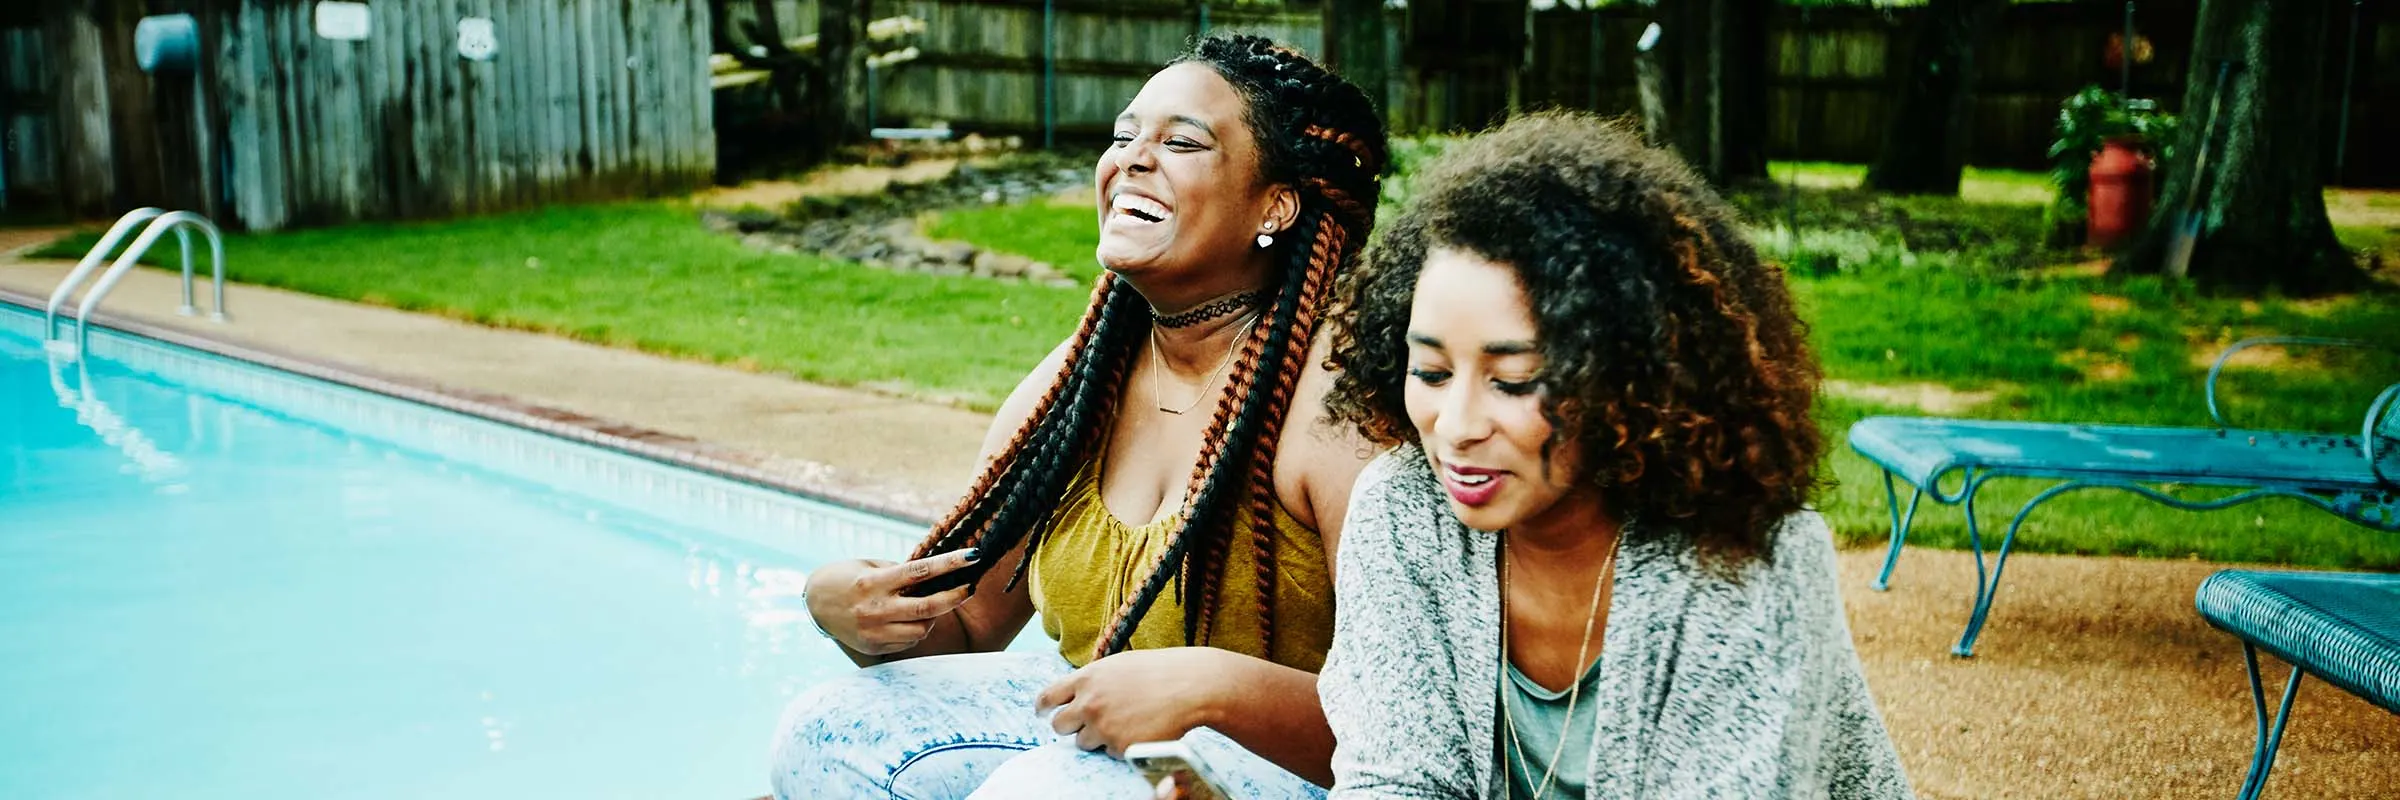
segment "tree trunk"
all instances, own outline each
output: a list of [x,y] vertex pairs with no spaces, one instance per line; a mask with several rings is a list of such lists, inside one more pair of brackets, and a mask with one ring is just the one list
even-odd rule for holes
[[1722,60],[1720,85],[1723,127],[1724,180],[1767,180],[1766,134],[1771,124],[1767,108],[1768,28],[1777,3],[1772,0],[1729,0],[1725,5],[1727,25],[1719,50]]
[[1766,177],[1764,63],[1766,18],[1772,7],[1770,0],[1687,0],[1662,3],[1665,61],[1678,69],[1667,81],[1680,86],[1672,106],[1670,132],[1685,160],[1716,185]]
[[1383,0],[1328,0],[1324,6],[1326,39],[1325,57],[1337,72],[1363,90],[1378,112],[1390,116],[1387,101],[1389,62],[1386,44]]
[[828,153],[842,145],[863,140],[866,132],[863,120],[865,100],[865,28],[869,14],[866,0],[822,0],[819,13],[818,54],[821,68],[812,91],[817,108],[821,152]]
[[1976,49],[2008,4],[2008,0],[1933,0],[1921,11],[1911,36],[1911,44],[1900,63],[1906,65],[1878,158],[1871,164],[1865,182],[1866,188],[1893,193],[1957,195],[1971,131],[1969,112],[1977,74]]
[[[2327,0],[2203,0],[2186,81],[2176,161],[2168,166],[2162,202],[2147,232],[2111,266],[2119,274],[2160,272],[2189,202],[2198,231],[2187,274],[2203,284],[2253,291],[2270,287],[2301,296],[2362,286],[2366,277],[2335,238],[2324,205],[2318,155],[2327,24],[2334,2]],[[2220,59],[2234,62],[2212,131],[2208,114]],[[2204,168],[2194,169],[2205,141],[2213,133]]]

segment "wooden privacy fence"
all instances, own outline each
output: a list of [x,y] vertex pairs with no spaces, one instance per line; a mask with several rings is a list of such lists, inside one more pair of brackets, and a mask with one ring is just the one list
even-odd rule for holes
[[14,204],[26,206],[25,200],[40,200],[55,196],[58,186],[54,165],[56,143],[51,120],[49,87],[52,80],[39,31],[31,28],[0,29],[0,212],[10,208],[12,194],[21,196]]
[[[1880,151],[1911,25],[1924,8],[1778,7],[1769,23],[1766,82],[1768,151],[1775,158],[1864,162]],[[1559,106],[1630,115],[1638,110],[1633,68],[1634,44],[1653,15],[1640,7],[1620,4],[1589,12],[1562,7],[1534,14],[1529,58],[1522,74],[1445,62],[1439,54],[1413,53],[1407,91],[1394,97],[1393,116],[1402,127],[1479,128],[1507,111],[1508,81],[1518,79],[1519,107]],[[2104,2],[2017,4],[2007,7],[1977,53],[1979,78],[1969,110],[1970,164],[2043,169],[2061,101],[2089,84],[2117,89],[2120,72],[2105,59],[2112,37],[2122,33],[2124,3]],[[2400,5],[2368,2],[2361,7],[2355,79],[2350,89],[2346,165],[2339,176],[2331,170],[2342,122],[2340,110],[2351,17],[2346,2],[2325,30],[2326,62],[2320,108],[2327,182],[2385,186],[2400,185],[2400,154],[2385,144],[2400,141]],[[2181,101],[2198,3],[2143,2],[2137,7],[2136,34],[2151,45],[2151,58],[2132,69],[2132,95],[2156,99],[2170,110]]]
[[[910,16],[927,21],[927,29],[912,40],[921,57],[877,77],[876,126],[945,121],[963,130],[1039,137],[1050,120],[1060,135],[1088,139],[1106,134],[1117,115],[1153,71],[1185,50],[1201,29],[1202,6],[1187,0],[1052,0],[1051,36],[1045,42],[1044,0],[873,0],[871,17]],[[1313,4],[1286,9],[1219,3],[1206,8],[1208,30],[1264,34],[1313,54],[1323,51],[1322,16]],[[776,0],[776,15],[783,37],[794,38],[817,31],[818,0]],[[1051,100],[1056,117],[1044,116],[1045,44],[1055,56]],[[728,6],[727,27],[743,26],[753,19],[743,2]]]
[[[0,18],[0,203],[52,198],[93,216],[144,203],[191,207],[249,228],[489,211],[555,201],[675,191],[710,179],[718,151],[707,60],[715,35],[703,0],[369,0],[370,34],[358,42],[318,37],[311,0],[14,0]],[[959,130],[1038,136],[1051,121],[1062,138],[1095,140],[1147,76],[1206,27],[1256,31],[1322,54],[1322,11],[1313,3],[1208,7],[1192,0],[1053,0],[1046,29],[1043,0],[872,0],[871,17],[916,16],[929,24],[913,38],[923,56],[877,76],[875,126],[946,122]],[[1388,113],[1397,131],[1476,129],[1517,107],[1564,106],[1627,114],[1636,109],[1631,46],[1649,17],[1641,6],[1533,12],[1506,0],[1467,0],[1477,11],[1463,27],[1418,25],[1437,1],[1389,15]],[[1913,9],[1778,7],[1767,26],[1767,148],[1777,158],[1865,161],[1877,155]],[[1972,115],[1971,164],[2043,167],[2058,102],[2086,84],[2116,84],[2102,53],[2122,24],[2121,2],[2012,4],[1986,39]],[[2346,165],[2329,182],[2400,186],[2400,55],[2400,5],[2365,4],[2347,129],[2338,118],[2350,16],[2337,13],[2326,34],[2325,159],[2346,139]],[[2179,102],[2196,3],[2141,3],[2138,25],[2154,56],[2133,71],[2134,94]],[[132,65],[132,28],[142,14],[192,12],[201,21],[202,67],[196,76],[146,75]],[[490,19],[498,50],[489,62],[461,57],[458,22]],[[819,0],[774,0],[785,38],[815,32]],[[749,2],[725,5],[728,28],[748,23]],[[1520,39],[1529,50],[1504,52],[1490,40]]]
[[[1043,131],[1044,8],[1037,0],[906,0],[877,3],[879,11],[916,16],[928,21],[920,61],[883,78],[881,115],[896,123],[917,119],[973,120],[978,128],[1031,134]],[[1055,125],[1059,134],[1085,137],[1106,134],[1125,105],[1160,66],[1185,50],[1201,28],[1194,7],[1189,3],[1130,0],[1087,0],[1055,3],[1053,24]],[[1320,15],[1219,9],[1210,11],[1210,29],[1259,33],[1314,53],[1323,51]]]
[[[316,26],[321,4],[310,0],[118,0],[77,6],[92,9],[87,18],[57,14],[41,28],[55,82],[105,85],[105,92],[54,92],[48,121],[26,114],[70,142],[99,141],[99,146],[54,148],[55,194],[76,212],[99,215],[146,203],[196,208],[224,222],[256,230],[360,220],[484,212],[557,201],[671,192],[706,184],[714,171],[715,141],[708,87],[709,21],[704,3],[682,0],[376,0],[358,7],[369,19],[362,38],[327,38]],[[191,75],[141,73],[131,63],[132,28],[142,13],[193,13],[200,31],[200,68]],[[108,125],[72,126],[65,121],[95,103]],[[6,58],[4,87],[17,83],[17,59]]]
[[[1625,115],[1637,111],[1633,46],[1654,12],[1627,2],[1587,12],[1562,5],[1538,13],[1504,0],[1444,0],[1473,6],[1460,24],[1422,22],[1443,3],[1420,0],[1418,10],[1389,13],[1388,115],[1396,131],[1477,129],[1508,113],[1512,88],[1519,108],[1559,106]],[[1775,158],[1864,162],[1879,153],[1910,26],[1923,8],[1777,7],[1768,22],[1766,144]],[[931,23],[918,43],[925,57],[880,77],[878,125],[944,121],[962,130],[1031,134],[1042,130],[1042,0],[874,0],[874,16],[914,15]],[[2112,35],[2122,32],[2124,3],[2102,1],[2010,5],[1978,54],[1981,76],[1971,106],[1971,164],[2045,168],[2059,102],[2088,84],[2116,87],[2119,73],[2103,59]],[[1199,4],[1185,0],[1057,0],[1056,118],[1061,135],[1097,135],[1151,73],[1199,31]],[[2400,140],[2400,15],[2391,4],[2366,4],[2350,110],[2346,169],[2327,178],[2356,185],[2400,185],[2400,154],[2381,144]],[[2151,46],[2151,58],[2133,69],[2133,93],[2172,106],[2180,102],[2197,3],[2143,2],[2138,7],[2137,31]],[[1321,10],[1293,2],[1286,11],[1212,9],[1209,27],[1258,31],[1322,54]],[[2341,73],[2350,22],[2345,12],[2329,28],[2323,111],[2328,169],[2339,137]],[[817,0],[776,0],[781,31],[789,38],[815,31]],[[1530,52],[1506,51],[1528,37]],[[744,20],[746,2],[728,7]]]

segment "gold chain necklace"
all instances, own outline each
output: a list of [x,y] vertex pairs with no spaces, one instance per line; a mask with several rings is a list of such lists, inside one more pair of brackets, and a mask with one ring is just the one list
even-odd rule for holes
[[[1583,673],[1600,602],[1611,577],[1617,549],[1613,542],[1594,581],[1593,594],[1570,685],[1569,700],[1559,736],[1542,779],[1535,787],[1534,800],[1542,800],[1556,775],[1567,739],[1565,727],[1572,724],[1583,678]],[[1502,597],[1500,647],[1504,673],[1508,666],[1508,642],[1509,620],[1506,601],[1509,570],[1507,566],[1508,542],[1506,532],[1501,533],[1501,559]],[[1504,693],[1500,703],[1502,716],[1520,775],[1530,784],[1534,783],[1525,761],[1524,751]],[[1513,798],[1513,787],[1503,776],[1506,796]]]
[[1188,413],[1208,397],[1209,391],[1229,365],[1240,348],[1241,343],[1249,334],[1260,317],[1253,315],[1234,338],[1225,356],[1201,385],[1193,401],[1180,409],[1167,406],[1164,402],[1160,375],[1168,369],[1159,344],[1158,329],[1154,326],[1150,333],[1150,342],[1155,364],[1152,376],[1153,396],[1154,405],[1158,411],[1179,416]]

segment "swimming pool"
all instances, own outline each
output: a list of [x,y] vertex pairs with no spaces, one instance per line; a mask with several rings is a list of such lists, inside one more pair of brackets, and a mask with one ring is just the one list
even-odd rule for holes
[[903,552],[919,532],[912,526],[506,426],[114,332],[96,331],[84,364],[55,361],[39,344],[40,319],[0,302],[0,797],[369,798],[751,798],[765,793],[769,735],[786,697],[850,664],[809,628],[788,588],[806,569],[831,558]]

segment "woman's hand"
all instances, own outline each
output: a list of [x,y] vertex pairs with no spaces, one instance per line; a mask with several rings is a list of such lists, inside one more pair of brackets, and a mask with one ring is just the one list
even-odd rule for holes
[[1228,672],[1224,662],[1241,657],[1225,651],[1202,646],[1120,652],[1093,662],[1046,688],[1037,698],[1037,713],[1057,709],[1051,724],[1057,733],[1075,735],[1078,746],[1086,750],[1106,749],[1110,756],[1121,758],[1130,744],[1179,739],[1192,729],[1207,724]]
[[966,549],[896,564],[877,560],[859,560],[831,563],[809,575],[806,592],[808,610],[820,629],[850,650],[868,656],[884,656],[912,649],[930,634],[936,621],[965,602],[973,588],[971,583],[923,597],[902,595],[904,588],[973,564]]

